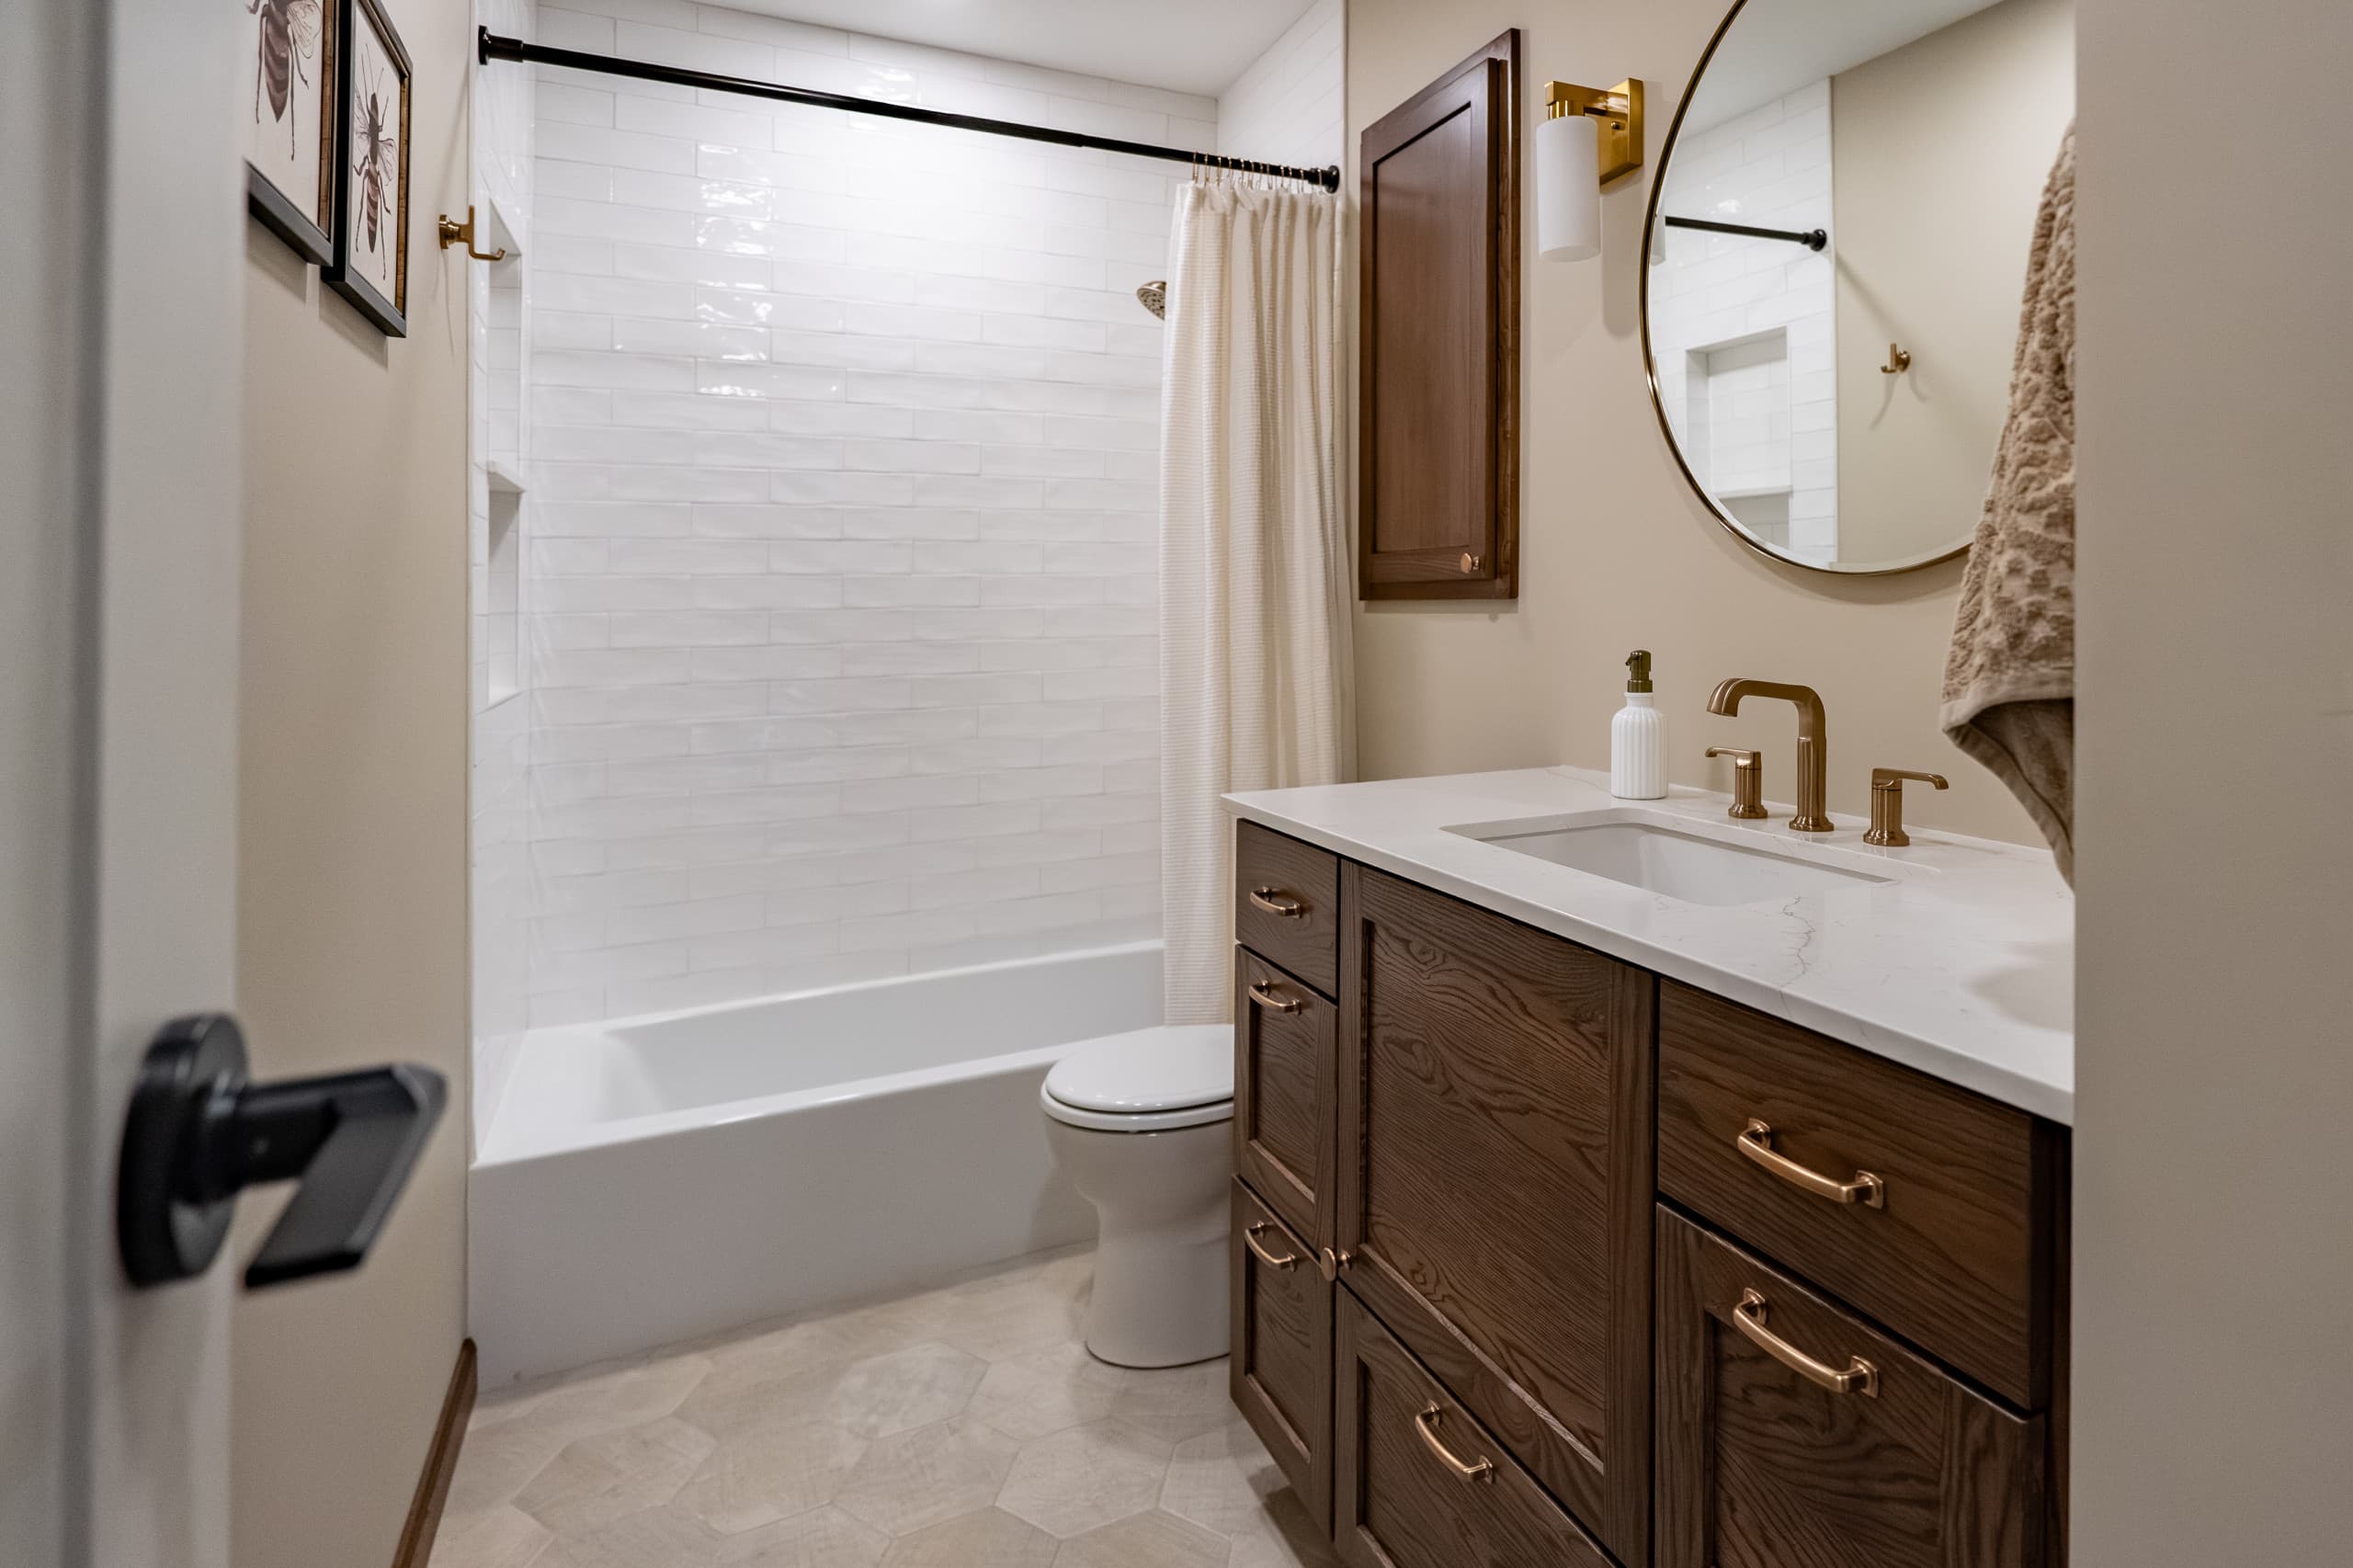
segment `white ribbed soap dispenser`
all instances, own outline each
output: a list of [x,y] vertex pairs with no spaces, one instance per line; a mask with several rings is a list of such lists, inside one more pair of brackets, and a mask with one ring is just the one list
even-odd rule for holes
[[1664,716],[1654,706],[1650,652],[1637,649],[1625,660],[1629,670],[1626,704],[1614,718],[1611,728],[1611,794],[1619,799],[1660,800],[1667,795]]

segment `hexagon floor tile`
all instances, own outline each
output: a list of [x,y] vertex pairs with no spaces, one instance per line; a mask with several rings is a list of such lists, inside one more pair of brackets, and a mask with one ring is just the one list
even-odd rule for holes
[[1083,1251],[1049,1255],[892,1300],[765,1324],[540,1384],[486,1392],[462,1451],[431,1568],[1328,1568],[1334,1560],[1272,1461],[1225,1398],[1225,1362],[1145,1372],[1094,1361],[1079,1341],[1091,1261]]

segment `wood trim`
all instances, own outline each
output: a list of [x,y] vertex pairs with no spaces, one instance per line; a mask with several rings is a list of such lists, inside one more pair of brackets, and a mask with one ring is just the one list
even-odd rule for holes
[[461,1343],[435,1429],[391,1568],[427,1568],[466,1431],[478,1395],[478,1366],[476,1344],[470,1336]]
[[[1518,28],[1509,28],[1362,131],[1359,145],[1357,565],[1360,600],[1516,599],[1519,539],[1521,181],[1522,98]],[[1486,79],[1471,89],[1485,145],[1492,227],[1486,237],[1485,338],[1489,451],[1482,499],[1490,562],[1474,574],[1461,574],[1454,549],[1375,555],[1378,496],[1379,347],[1370,327],[1379,269],[1380,161],[1427,131],[1426,115],[1436,102],[1463,94],[1463,80],[1475,73]]]

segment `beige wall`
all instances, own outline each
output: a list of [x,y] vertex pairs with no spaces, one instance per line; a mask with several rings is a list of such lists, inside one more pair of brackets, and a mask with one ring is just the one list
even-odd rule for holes
[[[1951,547],[1976,525],[2006,410],[2022,287],[2040,192],[2074,108],[2074,0],[2008,0],[1834,77],[1832,90],[1839,404],[1839,539],[1842,560],[1901,560]],[[1914,354],[1911,369],[1900,377],[1880,373],[1892,341]]]
[[[1729,789],[1728,770],[1700,757],[1709,744],[1763,745],[1771,798],[1791,796],[1794,722],[1784,706],[1756,702],[1736,721],[1707,718],[1701,704],[1718,678],[1740,675],[1807,682],[1822,691],[1830,712],[1832,807],[1865,812],[1870,766],[1931,767],[1953,778],[1950,793],[1918,792],[1906,805],[1915,823],[2039,843],[2025,813],[1942,738],[1935,722],[1959,563],[1889,579],[1843,580],[1768,562],[1736,541],[1713,521],[1677,472],[1646,392],[1635,294],[1647,170],[1605,196],[1605,256],[1586,265],[1541,264],[1524,252],[1522,592],[1516,606],[1360,606],[1357,624],[1362,772],[1374,778],[1562,763],[1607,766],[1608,718],[1622,702],[1624,653],[1637,645],[1656,653],[1673,781]],[[1611,6],[1597,0],[1351,0],[1348,41],[1349,156],[1364,126],[1510,25],[1523,28],[1523,112],[1531,127],[1547,77],[1604,85],[1634,74],[1650,83],[1654,147],[1722,9],[1714,0]],[[1522,240],[1533,245],[1532,195]]]
[[[242,1298],[235,1317],[233,1521],[236,1568],[371,1568],[390,1562],[464,1328],[464,1187],[467,1139],[467,617],[464,276],[434,244],[435,216],[464,205],[470,8],[462,0],[388,0],[415,64],[408,337],[387,341],[257,224],[248,234],[239,997],[260,1076],[285,1076],[404,1059],[436,1066],[450,1078],[452,1103],[376,1251],[359,1272]],[[240,1221],[248,1250],[277,1206],[247,1202]]]
[[[2078,1004],[2074,1473],[2075,1568],[2344,1563],[2353,1530],[2353,1343],[2345,1324],[2353,1287],[2353,854],[2345,804],[2353,774],[2353,321],[2343,297],[2353,225],[2344,196],[2353,138],[2341,85],[2353,68],[2353,11],[2340,0],[2080,0],[2078,366]],[[2238,134],[2183,108],[2166,84],[2248,83]]]

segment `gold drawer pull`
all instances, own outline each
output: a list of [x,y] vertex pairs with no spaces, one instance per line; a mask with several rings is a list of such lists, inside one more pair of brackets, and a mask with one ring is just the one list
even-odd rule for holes
[[1304,902],[1278,888],[1267,886],[1254,889],[1249,893],[1250,902],[1258,908],[1281,918],[1301,918],[1307,914],[1307,906]]
[[1281,996],[1269,983],[1254,983],[1248,986],[1248,996],[1255,1005],[1280,1013],[1289,1014],[1302,1011],[1303,1004],[1301,1000]]
[[1265,1265],[1279,1271],[1288,1271],[1302,1260],[1297,1254],[1274,1255],[1257,1239],[1260,1233],[1272,1228],[1267,1222],[1258,1222],[1245,1227],[1244,1238],[1251,1252]]
[[1442,1415],[1441,1407],[1434,1402],[1415,1417],[1415,1426],[1418,1436],[1430,1451],[1438,1458],[1456,1477],[1466,1482],[1483,1479],[1492,1481],[1495,1467],[1492,1461],[1483,1457],[1475,1462],[1466,1462],[1451,1452],[1437,1435],[1436,1426]]
[[1842,1370],[1813,1358],[1768,1329],[1768,1304],[1759,1293],[1750,1288],[1732,1311],[1733,1324],[1745,1337],[1786,1367],[1823,1389],[1836,1394],[1859,1393],[1870,1398],[1877,1398],[1877,1373],[1873,1364],[1860,1358],[1850,1358],[1848,1367]]
[[1771,1145],[1773,1129],[1762,1119],[1751,1119],[1745,1130],[1735,1137],[1740,1153],[1778,1177],[1811,1194],[1842,1204],[1861,1203],[1875,1210],[1884,1208],[1884,1182],[1872,1173],[1858,1171],[1852,1179],[1843,1182],[1816,1172],[1776,1152]]

